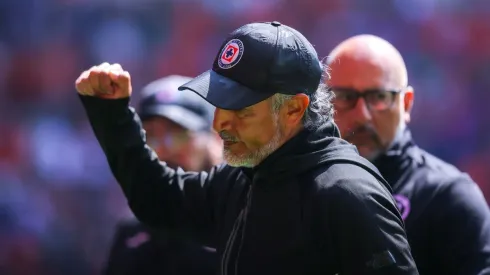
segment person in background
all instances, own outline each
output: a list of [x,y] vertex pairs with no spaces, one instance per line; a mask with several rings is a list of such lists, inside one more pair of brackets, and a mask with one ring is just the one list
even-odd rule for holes
[[336,110],[335,120],[340,129],[342,137],[357,146],[361,155],[373,162],[386,180],[390,183],[406,226],[409,243],[420,274],[425,275],[439,274],[452,275],[477,275],[490,274],[490,213],[489,208],[477,184],[466,174],[459,171],[456,167],[439,159],[417,146],[407,125],[410,121],[410,114],[414,101],[414,89],[409,86],[406,66],[402,57],[395,47],[382,38],[371,35],[360,35],[350,38],[339,44],[328,56],[330,78],[325,82],[335,95],[334,104]]
[[[209,170],[213,166],[221,162],[222,150],[221,139],[212,130],[212,119],[214,107],[192,92],[179,92],[177,88],[192,78],[177,75],[173,75],[156,80],[143,88],[138,112],[142,120],[147,136],[148,143],[155,151],[160,159],[175,169],[179,167],[193,171]],[[216,254],[214,249],[201,245],[185,236],[170,230],[156,230],[133,219],[122,222],[118,225],[104,274],[109,275],[139,275],[162,274],[169,275],[216,274]]]

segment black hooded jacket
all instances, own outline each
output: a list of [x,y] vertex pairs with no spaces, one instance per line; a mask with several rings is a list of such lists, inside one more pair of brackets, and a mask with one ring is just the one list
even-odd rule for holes
[[139,119],[132,108],[128,108],[129,99],[111,100],[80,96],[94,132],[107,158],[112,171],[128,200],[129,206],[140,221],[154,228],[170,228],[217,248],[219,256],[219,274],[225,275],[246,274],[321,274],[325,275],[418,274],[405,234],[403,222],[394,200],[390,193],[391,189],[372,164],[359,156],[355,148],[339,138],[338,128],[332,122],[314,131],[304,130],[270,155],[259,165],[253,169],[236,168],[226,165],[220,165],[207,172],[185,172],[180,169],[174,170],[166,166],[145,143],[145,136]]
[[389,151],[373,162],[388,182],[392,185],[393,191],[406,225],[406,229],[413,256],[422,275],[442,274],[449,275],[479,275],[490,274],[490,213],[489,208],[478,186],[468,175],[461,172],[455,167],[437,158],[418,147],[414,142],[409,130],[405,129],[397,138]]

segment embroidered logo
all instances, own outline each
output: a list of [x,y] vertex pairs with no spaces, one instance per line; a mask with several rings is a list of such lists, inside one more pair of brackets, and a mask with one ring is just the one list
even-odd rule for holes
[[226,43],[222,50],[220,54],[220,58],[218,60],[218,66],[223,69],[229,69],[233,67],[237,64],[238,64],[243,55],[244,49],[244,47],[242,41],[238,39],[233,39]]
[[397,203],[397,206],[401,214],[403,220],[405,221],[409,214],[410,214],[411,206],[409,199],[405,196],[399,194],[395,194],[394,197]]

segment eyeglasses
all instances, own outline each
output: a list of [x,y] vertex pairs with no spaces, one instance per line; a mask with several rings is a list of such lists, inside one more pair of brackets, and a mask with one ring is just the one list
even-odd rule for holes
[[333,102],[335,109],[344,111],[349,110],[355,107],[359,98],[363,98],[369,110],[378,111],[383,111],[392,108],[396,95],[404,91],[404,89],[396,90],[367,89],[362,92],[354,89],[348,88],[333,87],[328,90],[333,92],[335,96]]

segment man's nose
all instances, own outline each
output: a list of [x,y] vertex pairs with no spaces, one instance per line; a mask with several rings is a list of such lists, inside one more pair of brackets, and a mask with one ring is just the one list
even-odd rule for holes
[[359,98],[356,104],[352,110],[354,113],[355,120],[359,123],[364,124],[362,123],[368,122],[372,120],[372,116],[364,98]]
[[224,130],[230,130],[232,126],[233,117],[233,113],[232,111],[216,108],[214,113],[213,126],[214,130],[218,133]]

